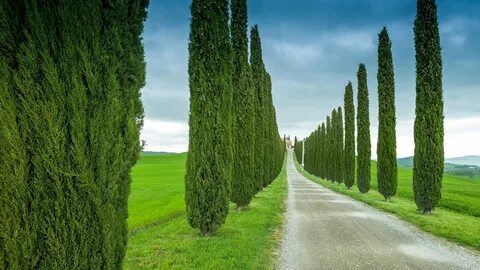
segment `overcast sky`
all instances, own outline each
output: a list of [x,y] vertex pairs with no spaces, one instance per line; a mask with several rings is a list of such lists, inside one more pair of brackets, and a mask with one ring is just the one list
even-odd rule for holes
[[[413,127],[415,104],[415,55],[413,39],[413,26],[416,10],[416,0],[249,0],[249,25],[259,24],[263,45],[264,59],[273,80],[273,95],[281,134],[302,137],[306,136],[322,122],[334,107],[343,106],[343,90],[350,79],[353,83],[356,97],[356,73],[359,63],[366,63],[370,98],[372,149],[375,157],[378,120],[376,75],[378,34],[383,26],[387,26],[393,45],[396,89],[398,157],[413,156]],[[153,0],[150,5],[144,36],[147,67],[147,83],[142,92],[145,109],[145,124],[141,137],[147,141],[146,150],[178,152],[186,151],[188,142],[188,102],[189,96],[187,66],[190,11],[190,0]],[[445,153],[447,157],[480,154],[480,18],[480,0],[437,0],[444,66],[445,128]]]

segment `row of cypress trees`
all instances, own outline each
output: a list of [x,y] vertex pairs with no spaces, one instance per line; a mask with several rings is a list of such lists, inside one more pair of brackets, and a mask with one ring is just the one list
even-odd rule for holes
[[[344,183],[349,190],[357,179],[357,189],[362,193],[366,193],[370,190],[371,174],[371,153],[370,130],[368,86],[367,81],[367,71],[364,64],[360,64],[357,72],[358,86],[357,104],[358,108],[356,117],[357,121],[357,137],[355,143],[355,109],[352,84],[350,81],[345,88],[344,100],[345,116],[342,115],[342,107],[333,110],[324,123],[305,140],[305,169],[312,174],[339,184]],[[385,27],[379,35],[378,59],[379,67],[377,76],[379,96],[379,140],[377,170],[378,191],[387,199],[395,194],[397,185],[396,166],[395,116],[393,64],[391,50],[391,44]],[[295,148],[298,159],[301,154],[301,145]],[[355,144],[357,148],[358,157],[355,156]]]
[[[414,198],[419,212],[427,215],[437,205],[441,197],[441,184],[444,166],[444,126],[442,76],[442,63],[436,0],[417,0],[417,14],[414,27],[416,55],[416,115],[414,132],[415,144],[413,179]],[[301,160],[303,142],[305,143],[305,169],[316,176],[340,183],[344,182],[348,189],[354,184],[355,158],[355,137],[353,91],[351,83],[346,86],[344,99],[345,115],[344,137],[339,137],[343,130],[338,130],[338,126],[341,121],[341,107],[333,111],[331,116],[308,137],[304,141],[295,140],[295,154],[297,159]],[[377,175],[378,191],[388,200],[397,193],[396,125],[395,104],[395,89],[393,59],[391,49],[392,45],[385,26],[379,35],[377,80],[378,84],[379,123],[377,147]],[[369,191],[371,178],[371,148],[367,73],[365,65],[360,64],[357,75],[358,80],[357,137],[357,168],[356,172],[357,186],[360,192],[365,193]]]
[[185,199],[188,221],[193,228],[198,228],[204,236],[214,232],[224,223],[228,213],[229,201],[235,203],[239,209],[247,207],[255,194],[271,183],[282,168],[284,152],[284,143],[279,136],[272,96],[272,81],[263,61],[261,41],[257,25],[251,28],[250,35],[250,61],[248,61],[248,31],[247,0],[232,0],[229,7],[229,0],[193,0],[191,6],[191,16],[189,51],[189,72],[190,90],[189,145],[185,183]]
[[127,202],[131,180],[130,171],[138,158],[142,147],[139,136],[143,121],[143,108],[140,97],[140,90],[145,81],[144,49],[141,41],[148,0],[104,1],[100,0],[80,1],[48,1],[8,0],[0,2],[0,160],[0,269],[121,269],[128,237],[127,216]]

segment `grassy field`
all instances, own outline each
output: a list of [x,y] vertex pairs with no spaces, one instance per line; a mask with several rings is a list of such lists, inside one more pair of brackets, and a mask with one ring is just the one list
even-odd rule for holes
[[144,155],[134,169],[131,195],[129,202],[129,220],[130,234],[127,254],[124,269],[271,269],[275,260],[272,254],[281,237],[282,216],[284,211],[284,202],[286,194],[286,180],[285,169],[271,185],[255,197],[249,210],[242,212],[235,211],[233,204],[225,225],[212,237],[205,238],[200,236],[197,230],[190,228],[186,219],[183,199],[184,193],[183,179],[185,170],[185,154],[175,155],[151,155]]
[[311,180],[329,188],[339,193],[345,194],[384,211],[392,213],[424,230],[433,234],[475,249],[480,251],[480,182],[476,180],[471,180],[466,177],[446,175],[443,180],[442,199],[439,207],[433,211],[431,215],[422,215],[417,213],[415,204],[413,200],[412,179],[412,170],[405,168],[399,168],[398,173],[398,192],[391,202],[385,202],[382,196],[377,192],[376,173],[376,163],[372,161],[372,180],[371,184],[372,188],[368,194],[361,194],[358,190],[355,185],[351,190],[347,190],[345,186],[332,183],[314,176],[302,170],[298,162],[295,161],[297,169],[305,176]]

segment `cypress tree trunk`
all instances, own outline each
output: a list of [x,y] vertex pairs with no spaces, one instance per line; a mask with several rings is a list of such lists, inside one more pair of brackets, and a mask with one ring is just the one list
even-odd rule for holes
[[355,113],[353,95],[353,88],[351,82],[349,82],[345,90],[344,104],[345,112],[345,164],[344,162],[345,170],[345,177],[344,181],[347,188],[349,189],[353,186],[355,178],[355,119]]
[[369,109],[369,104],[367,80],[367,72],[364,64],[360,64],[357,76],[358,76],[358,97],[357,128],[358,132],[357,139],[358,164],[357,169],[357,185],[360,192],[365,193],[369,191],[370,187],[370,181],[371,177],[370,173],[371,169],[371,145],[370,132]]
[[384,196],[385,200],[390,200],[390,198],[396,194],[397,186],[397,168],[396,145],[396,127],[395,104],[395,95],[394,72],[393,61],[391,49],[391,42],[385,27],[379,35],[378,60],[378,73],[377,77],[378,83],[379,124],[377,150],[377,171],[378,191]]
[[413,174],[414,196],[418,210],[424,214],[429,213],[436,207],[441,197],[441,189],[444,166],[444,111],[442,80],[442,64],[441,49],[438,25],[436,0],[417,0],[417,15],[414,28],[415,36],[416,62],[416,116],[414,130],[415,149]]
[[232,22],[231,24],[233,53],[233,101],[232,105],[233,115],[233,157],[232,187],[231,200],[236,204],[238,208],[248,206],[255,192],[254,179],[254,142],[255,137],[254,122],[254,99],[255,97],[251,81],[250,67],[248,61],[247,16],[247,0],[232,0],[231,6]]
[[203,235],[208,235],[216,231],[225,221],[228,212],[228,208],[232,158],[231,115],[232,91],[232,52],[230,40],[228,0],[193,0],[191,6],[191,20],[189,54],[190,112],[189,127],[190,125],[189,142],[185,181],[185,198],[188,221],[193,228],[198,228]]

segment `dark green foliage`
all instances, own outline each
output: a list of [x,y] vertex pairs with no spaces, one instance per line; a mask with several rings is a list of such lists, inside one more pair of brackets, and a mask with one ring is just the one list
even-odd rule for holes
[[397,170],[396,147],[396,127],[395,104],[395,94],[394,71],[392,54],[391,49],[391,42],[385,27],[379,35],[378,60],[378,72],[377,76],[378,84],[379,123],[377,150],[377,171],[378,191],[388,200],[396,194],[397,186]]
[[255,118],[255,155],[254,159],[255,165],[255,174],[256,192],[260,191],[263,187],[266,177],[266,169],[263,167],[265,163],[266,146],[265,143],[265,129],[266,121],[265,110],[264,81],[265,69],[263,61],[261,42],[259,34],[258,27],[254,26],[251,30],[250,41],[250,62],[252,75],[252,79],[255,98],[254,102]]
[[336,182],[337,180],[338,175],[337,174],[339,169],[338,164],[339,166],[339,161],[338,142],[337,143],[338,135],[338,120],[337,111],[338,110],[334,109],[331,114],[331,131],[330,135],[331,137],[330,141],[331,161],[331,177],[330,177],[332,182]]
[[230,39],[228,0],[193,0],[191,6],[191,21],[189,51],[190,114],[189,125],[189,147],[186,170],[185,183],[185,198],[188,221],[193,228],[198,228],[204,236],[216,231],[224,222],[228,213],[230,182],[232,174],[232,137],[231,133],[232,119],[231,114],[232,104],[232,51]]
[[320,162],[319,166],[320,166],[319,172],[319,176],[323,179],[325,179],[326,175],[326,165],[327,161],[326,152],[327,147],[326,142],[326,130],[325,123],[322,123],[321,127],[320,128],[320,138],[319,140],[320,144],[319,149],[320,147],[320,152],[319,156]]
[[333,137],[332,119],[328,116],[327,115],[326,126],[326,145],[325,149],[326,155],[325,154],[326,162],[326,179],[330,181],[333,181],[334,175],[333,161],[334,159],[332,146],[334,138]]
[[441,190],[444,165],[444,109],[442,79],[442,62],[436,3],[435,0],[417,0],[417,13],[414,30],[415,34],[416,64],[416,116],[414,130],[415,147],[413,181],[415,201],[419,210],[423,213],[428,213],[435,208],[441,197]]
[[23,39],[21,35],[20,14],[17,10],[22,6],[3,0],[0,4],[0,79],[0,115],[1,122],[0,127],[0,269],[19,269],[24,266],[29,266],[26,260],[30,257],[30,252],[24,252],[30,248],[30,240],[29,231],[25,226],[28,216],[26,212],[26,207],[28,192],[27,180],[25,176],[27,172],[27,159],[23,142],[21,138],[16,120],[17,111],[14,90],[14,71],[17,65],[15,58],[18,48],[17,44],[21,43]]
[[255,133],[254,126],[255,117],[254,112],[254,94],[251,79],[250,67],[248,61],[247,14],[247,0],[232,0],[231,5],[232,22],[231,24],[233,55],[233,101],[232,105],[233,123],[232,131],[233,147],[233,167],[231,188],[232,186],[231,200],[239,207],[247,206],[250,202],[255,192],[254,179],[255,179],[254,170]]
[[297,160],[297,161],[301,163],[301,157],[302,151],[301,147],[302,141],[299,141],[295,135],[294,140],[294,153]]
[[282,140],[279,134],[276,119],[275,109],[273,105],[272,90],[272,82],[270,74],[266,71],[264,63],[260,36],[258,26],[254,26],[251,30],[250,55],[250,61],[252,76],[252,80],[255,98],[254,102],[255,126],[255,171],[256,192],[267,186],[274,180],[281,170],[285,151]]
[[353,88],[351,82],[349,82],[345,90],[344,102],[345,114],[345,164],[344,162],[345,169],[344,182],[347,188],[351,188],[353,186],[355,178],[355,112],[353,96]]
[[344,138],[343,121],[343,117],[342,108],[338,107],[337,111],[336,128],[336,138],[335,140],[336,146],[335,146],[337,154],[336,153],[337,158],[335,162],[337,163],[336,167],[335,180],[339,184],[344,182],[345,167],[344,160],[344,155],[345,157],[344,150]]
[[[2,83],[0,87],[0,117],[8,123],[0,127],[0,142],[2,157],[8,157],[0,161],[2,196],[17,199],[7,204],[1,203],[2,222],[0,236],[0,268],[51,269],[121,269],[127,241],[127,204],[130,182],[130,171],[138,158],[140,150],[139,135],[143,117],[143,109],[140,98],[140,90],[145,80],[144,54],[141,39],[148,1],[131,0],[107,6],[101,1],[69,1],[38,3],[30,1],[2,1],[0,25],[1,29],[0,39]],[[3,230],[4,223],[9,230]]]
[[371,143],[370,132],[369,109],[368,87],[367,82],[367,72],[364,64],[360,64],[359,69],[357,74],[358,78],[358,95],[357,99],[358,103],[357,120],[357,151],[358,155],[357,164],[357,185],[360,192],[365,193],[369,191],[370,187],[370,183],[371,175],[370,177],[371,165]]

